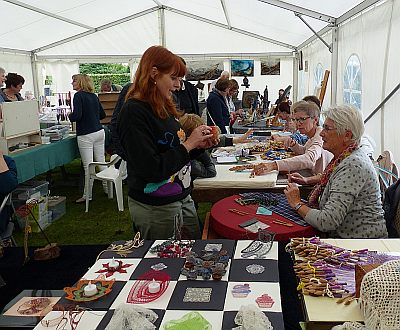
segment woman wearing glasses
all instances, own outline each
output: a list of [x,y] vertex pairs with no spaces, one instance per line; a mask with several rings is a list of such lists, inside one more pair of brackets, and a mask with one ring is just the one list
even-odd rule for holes
[[322,145],[323,141],[320,135],[322,128],[318,126],[319,118],[319,108],[314,102],[298,101],[292,105],[293,114],[292,119],[296,122],[297,128],[301,134],[305,134],[308,138],[308,141],[303,146],[292,139],[285,140],[285,148],[290,148],[294,152],[296,156],[286,159],[277,160],[273,162],[263,163],[256,166],[253,172],[254,175],[261,175],[276,170],[283,172],[288,172],[306,169],[310,169],[313,174],[321,173],[332,158],[331,153],[323,150]]
[[[306,178],[296,173],[288,176],[290,182],[284,191],[290,205],[311,225],[321,231],[327,233],[329,237],[352,238],[384,238],[388,236],[383,214],[378,179],[373,164],[364,151],[359,148],[360,140],[365,128],[360,111],[348,105],[344,105],[329,108],[324,114],[326,118],[321,134],[323,141],[323,148],[330,151],[334,156],[321,176],[315,176]],[[315,185],[311,193],[307,205],[301,202],[299,190],[296,183]]]

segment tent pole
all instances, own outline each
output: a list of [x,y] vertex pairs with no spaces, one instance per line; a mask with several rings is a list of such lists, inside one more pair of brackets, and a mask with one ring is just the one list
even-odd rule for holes
[[337,104],[337,87],[338,81],[337,83],[338,75],[338,27],[336,26],[332,28],[332,38],[331,51],[332,49],[331,58],[331,105],[333,105]]
[[162,6],[158,8],[159,29],[159,40],[161,46],[166,47],[166,43],[165,24],[165,10]]
[[33,52],[31,52],[31,66],[33,81],[34,90],[34,94],[37,99],[39,99],[40,94],[39,93],[38,74],[37,69],[37,63],[36,54]]
[[298,99],[298,84],[299,66],[299,52],[297,51],[295,52],[295,56],[293,59],[293,84],[294,88],[292,89],[293,91],[292,98],[293,102],[297,101]]

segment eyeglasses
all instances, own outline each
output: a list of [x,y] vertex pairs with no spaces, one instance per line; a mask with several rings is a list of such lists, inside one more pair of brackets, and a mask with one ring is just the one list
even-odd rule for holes
[[337,129],[337,128],[326,126],[328,125],[322,125],[322,129],[326,131],[332,131]]
[[308,118],[312,118],[309,116],[305,117],[294,118],[292,119],[293,121],[299,123],[304,123]]

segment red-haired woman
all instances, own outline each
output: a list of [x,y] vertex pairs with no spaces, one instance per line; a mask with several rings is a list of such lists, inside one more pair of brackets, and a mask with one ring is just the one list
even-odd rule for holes
[[146,239],[166,239],[179,236],[179,231],[183,228],[183,234],[191,238],[200,238],[199,222],[193,202],[191,198],[190,159],[198,156],[197,148],[207,148],[213,145],[211,130],[208,126],[202,125],[194,130],[190,136],[186,137],[177,119],[176,107],[172,99],[172,92],[180,88],[180,80],[185,74],[186,68],[180,58],[162,46],[151,46],[143,55],[136,73],[134,82],[127,94],[126,100],[118,119],[118,130],[123,148],[126,154],[128,170],[128,183],[129,191],[128,203],[134,226],[142,235]]

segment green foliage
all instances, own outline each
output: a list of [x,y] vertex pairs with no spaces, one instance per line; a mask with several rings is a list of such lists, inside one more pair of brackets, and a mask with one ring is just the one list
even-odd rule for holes
[[105,79],[109,79],[113,84],[123,86],[130,82],[130,70],[129,66],[124,64],[108,63],[90,63],[86,64],[80,64],[79,67],[80,73],[89,75],[93,80],[96,94],[100,91],[100,84],[101,80]]

